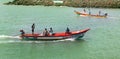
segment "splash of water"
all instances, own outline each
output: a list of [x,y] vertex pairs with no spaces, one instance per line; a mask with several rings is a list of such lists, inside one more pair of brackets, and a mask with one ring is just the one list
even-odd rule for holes
[[21,38],[18,36],[14,36],[4,35],[0,35],[0,39],[9,38],[7,39],[12,38],[16,39],[14,38],[19,39]]
[[58,40],[57,42],[62,41],[75,41],[75,38],[67,38],[69,39],[62,40]]

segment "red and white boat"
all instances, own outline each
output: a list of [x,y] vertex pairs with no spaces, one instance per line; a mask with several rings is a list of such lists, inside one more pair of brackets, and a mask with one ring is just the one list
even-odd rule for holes
[[21,38],[27,40],[42,40],[46,41],[59,40],[63,40],[69,38],[73,38],[77,39],[78,38],[82,38],[87,31],[90,30],[89,28],[87,29],[85,29],[77,31],[73,31],[69,33],[63,32],[54,33],[53,35],[44,36],[41,34],[36,34],[38,33],[32,34],[26,34],[20,35]]

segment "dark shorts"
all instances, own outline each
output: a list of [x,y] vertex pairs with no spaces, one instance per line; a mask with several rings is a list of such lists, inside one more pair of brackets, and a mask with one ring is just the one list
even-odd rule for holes
[[34,29],[32,29],[32,32],[34,32]]

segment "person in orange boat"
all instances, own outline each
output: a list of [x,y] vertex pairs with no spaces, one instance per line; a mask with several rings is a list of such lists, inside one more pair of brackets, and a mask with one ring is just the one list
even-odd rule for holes
[[109,14],[106,13],[103,15],[107,16]]
[[67,26],[66,33],[69,34],[70,34],[70,30]]
[[89,15],[91,15],[91,12],[89,10]]
[[25,33],[24,30],[20,30],[21,34],[21,37],[23,37]]
[[35,24],[33,23],[31,27],[32,29],[32,34],[34,34]]
[[84,10],[83,10],[85,14],[86,12],[85,8]]
[[43,36],[49,36],[49,33],[45,27],[45,30],[43,32]]
[[49,31],[50,35],[53,35],[53,31],[52,26]]
[[101,11],[99,11],[99,15],[101,15]]

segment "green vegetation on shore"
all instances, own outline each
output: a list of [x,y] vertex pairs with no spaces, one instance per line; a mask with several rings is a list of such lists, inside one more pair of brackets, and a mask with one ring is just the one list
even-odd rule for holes
[[76,7],[89,7],[102,8],[120,8],[120,0],[63,0],[63,1],[62,5],[61,3],[54,3],[53,0],[14,0],[14,1],[6,3],[5,4],[9,5],[13,4],[14,5],[38,5],[51,6],[55,6],[53,5],[58,6],[63,6]]
[[49,6],[53,5],[53,1],[51,0],[14,0],[14,1],[6,3],[4,4],[11,5],[40,5]]

